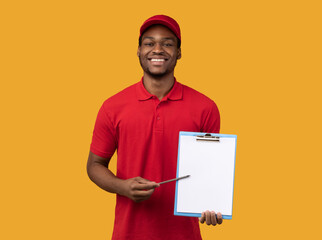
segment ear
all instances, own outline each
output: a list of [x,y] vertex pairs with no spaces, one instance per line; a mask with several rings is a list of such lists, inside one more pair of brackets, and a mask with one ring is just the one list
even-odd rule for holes
[[140,55],[141,47],[139,45],[137,52],[137,56],[139,57]]
[[181,59],[181,55],[182,57],[181,52],[181,48],[179,48],[178,51],[177,55],[177,59]]

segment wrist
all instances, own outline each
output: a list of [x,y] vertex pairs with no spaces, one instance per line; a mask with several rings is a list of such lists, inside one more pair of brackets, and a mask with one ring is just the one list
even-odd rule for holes
[[126,193],[127,192],[126,189],[126,180],[118,179],[117,180],[117,181],[115,185],[115,193],[122,196],[127,196]]

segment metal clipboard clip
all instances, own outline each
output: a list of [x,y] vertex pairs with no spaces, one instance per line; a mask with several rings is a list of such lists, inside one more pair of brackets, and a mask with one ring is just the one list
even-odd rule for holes
[[196,138],[197,141],[211,141],[218,142],[220,141],[220,137],[218,136],[213,136],[209,133],[204,134],[206,135],[197,135]]

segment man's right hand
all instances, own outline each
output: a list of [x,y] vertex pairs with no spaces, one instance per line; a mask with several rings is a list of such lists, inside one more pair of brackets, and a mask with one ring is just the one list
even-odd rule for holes
[[125,180],[124,179],[122,190],[119,192],[121,196],[122,195],[127,197],[131,199],[135,202],[140,202],[149,199],[150,197],[153,193],[156,187],[159,187],[159,184],[140,177],[134,177],[136,178],[132,178]]
[[103,158],[91,152],[90,151],[87,166],[87,171],[89,176],[91,180],[101,188],[109,192],[114,193],[125,196],[131,199],[136,202],[140,202],[149,199],[153,192],[155,188],[160,186],[158,183],[147,180],[140,177],[131,178],[126,180],[123,180],[115,176],[113,172],[110,171],[108,167],[110,158]]

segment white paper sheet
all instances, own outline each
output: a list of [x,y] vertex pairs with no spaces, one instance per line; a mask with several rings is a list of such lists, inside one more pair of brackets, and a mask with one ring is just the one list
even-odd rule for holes
[[[236,142],[236,137],[220,137],[220,142],[210,141],[197,141],[196,136],[186,135],[180,135],[178,162],[177,177],[188,175],[191,177],[177,181],[176,196],[176,205],[175,214],[180,216],[180,213],[200,213],[206,210],[212,210],[216,212],[221,212],[223,215],[232,216],[232,208],[234,181],[235,160]],[[192,214],[191,216],[196,216]]]

